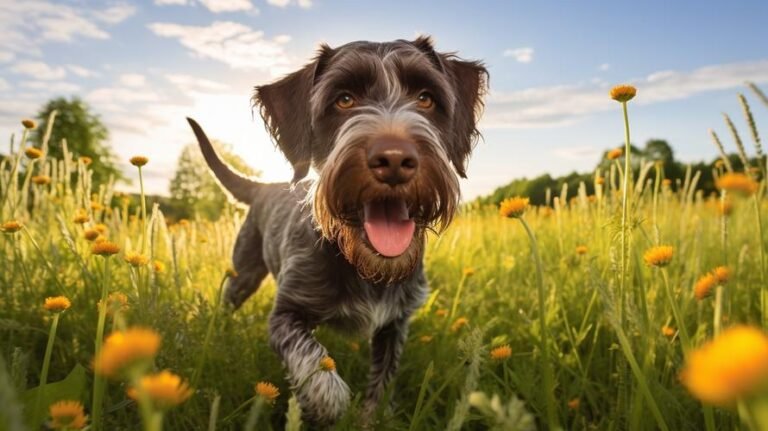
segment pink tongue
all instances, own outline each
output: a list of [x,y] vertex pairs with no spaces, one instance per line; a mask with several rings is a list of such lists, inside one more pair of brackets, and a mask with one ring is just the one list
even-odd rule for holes
[[398,199],[372,202],[365,204],[364,209],[364,228],[371,244],[376,251],[386,257],[395,257],[404,253],[410,245],[415,229],[415,222],[408,218],[408,211],[405,201]]

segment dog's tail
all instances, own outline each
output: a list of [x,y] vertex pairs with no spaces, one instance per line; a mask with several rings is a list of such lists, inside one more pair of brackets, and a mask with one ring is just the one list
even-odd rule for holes
[[233,196],[237,200],[247,204],[251,203],[255,189],[261,184],[247,178],[234,171],[219,157],[205,133],[196,121],[188,117],[186,117],[196,137],[205,160],[209,167],[213,172],[223,188]]

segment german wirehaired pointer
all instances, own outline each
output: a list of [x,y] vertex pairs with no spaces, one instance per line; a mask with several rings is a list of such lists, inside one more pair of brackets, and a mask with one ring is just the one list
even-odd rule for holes
[[[236,308],[255,292],[268,272],[274,276],[279,286],[269,323],[271,346],[283,360],[306,419],[316,424],[331,424],[343,414],[350,401],[350,390],[337,372],[315,372],[328,350],[313,337],[313,330],[320,324],[367,333],[371,338],[372,362],[362,411],[372,414],[395,372],[406,340],[409,317],[422,303],[429,289],[422,264],[426,231],[440,232],[452,219],[459,200],[459,177],[465,177],[466,163],[478,135],[476,126],[487,84],[487,71],[480,62],[460,60],[456,55],[436,52],[429,37],[420,37],[415,40],[380,43],[360,41],[333,48],[323,44],[313,61],[298,71],[268,85],[256,87],[253,99],[277,145],[295,169],[292,183],[265,184],[241,177],[220,160],[199,125],[189,120],[208,165],[226,190],[251,208],[234,246],[233,265],[239,275],[230,281],[225,298]],[[320,175],[316,181],[301,181],[312,165]]]

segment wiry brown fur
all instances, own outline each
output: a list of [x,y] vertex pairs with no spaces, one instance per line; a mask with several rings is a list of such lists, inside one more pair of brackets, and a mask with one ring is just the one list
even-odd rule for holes
[[[478,137],[477,125],[488,75],[482,64],[435,51],[428,37],[382,43],[360,41],[333,48],[323,45],[311,63],[275,82],[257,87],[253,99],[274,141],[295,169],[292,183],[263,184],[239,176],[221,162],[201,128],[193,120],[189,120],[211,170],[231,195],[251,206],[238,236],[233,253],[233,265],[239,276],[229,281],[225,298],[237,308],[256,290],[269,272],[279,285],[269,323],[270,345],[282,359],[306,421],[314,425],[331,425],[347,410],[352,394],[338,371],[316,373],[319,360],[330,353],[312,334],[318,325],[365,332],[371,338],[371,367],[362,407],[363,422],[370,419],[397,368],[405,342],[410,318],[429,294],[423,261],[426,232],[432,230],[439,233],[450,223],[459,201],[458,177],[465,177],[467,160]],[[383,199],[398,199],[405,203],[416,226],[412,240],[403,254],[389,258],[376,252],[366,235],[363,218],[366,204]],[[419,159],[407,181],[384,181],[373,174],[367,153],[384,139],[395,139]],[[357,104],[352,109],[340,109],[336,104],[340,94],[352,94]],[[421,91],[430,92],[435,105],[423,109],[415,102]],[[319,173],[319,179],[311,186],[302,181],[312,165]]]

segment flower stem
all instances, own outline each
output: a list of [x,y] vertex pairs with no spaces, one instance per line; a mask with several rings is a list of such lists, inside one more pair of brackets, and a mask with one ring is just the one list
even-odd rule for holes
[[203,369],[207,352],[210,342],[217,317],[220,307],[224,286],[229,276],[225,275],[222,279],[217,293],[217,297],[211,317],[209,321],[204,340],[202,352],[198,361],[198,363],[191,380],[191,387],[197,387],[197,383]]
[[142,168],[138,166],[140,186],[141,201],[142,221],[141,244],[141,249],[140,249],[142,253],[146,252],[146,202],[144,189]]
[[555,430],[560,429],[556,408],[554,396],[554,379],[553,372],[550,361],[550,356],[548,339],[548,330],[546,320],[546,308],[545,301],[546,297],[543,279],[543,273],[542,264],[535,235],[523,217],[519,218],[531,242],[531,253],[536,266],[536,276],[538,292],[539,312],[540,338],[542,357],[541,365],[542,369],[544,396],[546,403],[546,409],[548,426],[550,430]]
[[761,299],[761,311],[763,328],[768,328],[768,286],[766,286],[765,255],[765,248],[763,242],[764,239],[760,207],[760,201],[758,198],[758,193],[753,194],[753,198],[758,234],[759,243],[758,244],[760,263]]
[[[109,278],[109,257],[104,258],[104,278],[102,282],[102,287],[101,300],[99,308],[99,314],[97,326],[97,332],[95,342],[95,356],[98,357],[101,351],[103,341],[107,307],[107,298]],[[101,429],[101,424],[102,402],[106,383],[103,376],[97,373],[94,376],[93,400],[91,412],[93,426],[95,431]]]
[[53,316],[53,320],[49,331],[49,335],[40,377],[40,381],[35,401],[35,411],[38,411],[40,403],[44,395],[46,385],[49,371],[50,362],[59,320],[60,312],[56,312]]
[[690,338],[682,315],[678,307],[674,296],[670,288],[667,271],[665,268],[661,268],[661,272],[665,291],[679,331],[683,349],[684,356],[687,356],[689,349],[690,351],[691,345]]
[[60,315],[59,311],[53,314],[53,319],[50,330],[46,349],[41,373],[40,378],[40,386],[41,388],[46,385],[48,376],[51,357],[59,320]]
[[628,223],[629,193],[631,170],[630,158],[631,154],[629,121],[628,117],[627,102],[622,102],[622,107],[625,130],[625,148],[624,155],[625,163],[623,175],[623,187],[621,229],[621,248],[620,297],[620,314],[619,316],[622,326],[624,321],[627,283],[629,276],[629,253],[630,241],[628,233],[629,229]]

